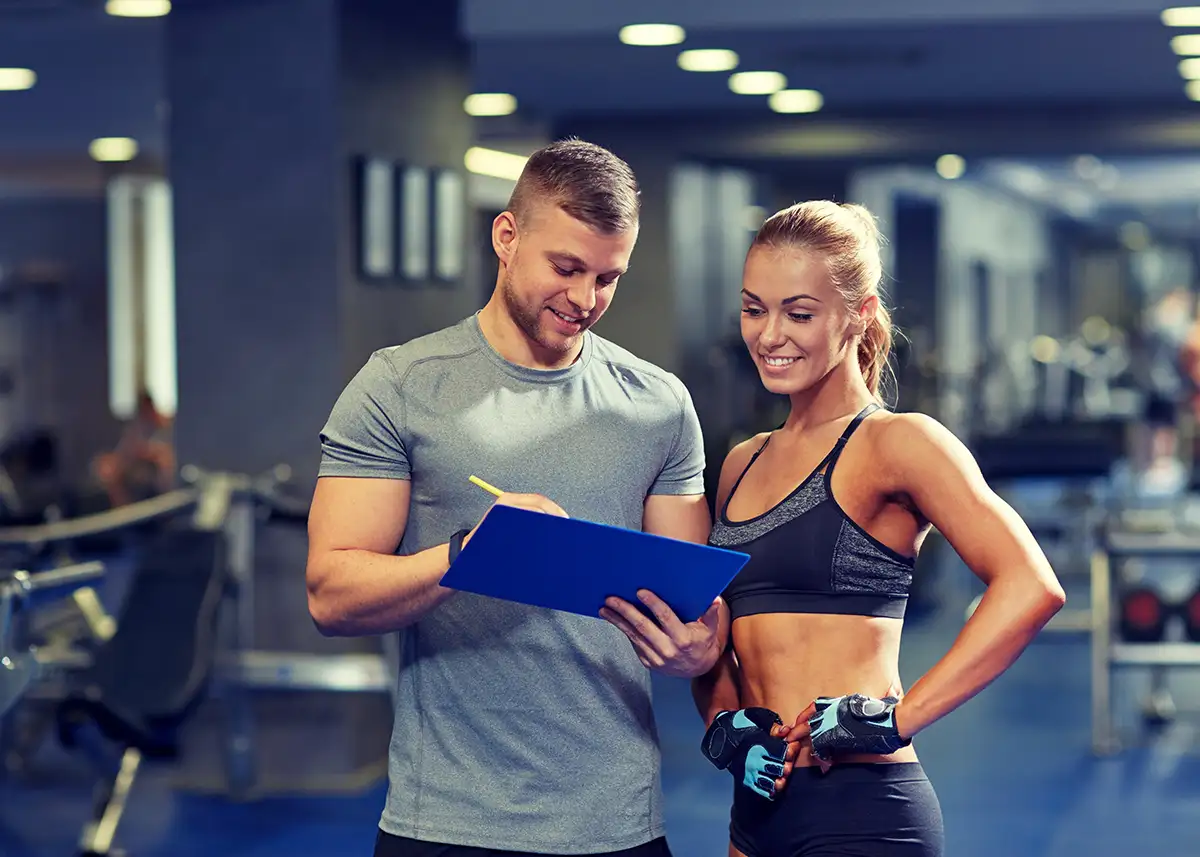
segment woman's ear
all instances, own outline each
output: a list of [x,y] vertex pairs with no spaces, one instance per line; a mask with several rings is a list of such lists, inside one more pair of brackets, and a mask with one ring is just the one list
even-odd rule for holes
[[860,305],[856,320],[856,329],[858,335],[862,335],[869,327],[876,317],[879,305],[879,299],[877,295],[868,295]]

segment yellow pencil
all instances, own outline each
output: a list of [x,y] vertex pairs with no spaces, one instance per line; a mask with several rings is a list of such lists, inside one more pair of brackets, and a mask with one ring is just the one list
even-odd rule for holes
[[486,491],[498,497],[504,493],[501,490],[493,486],[476,476],[473,475],[469,476],[469,481]]

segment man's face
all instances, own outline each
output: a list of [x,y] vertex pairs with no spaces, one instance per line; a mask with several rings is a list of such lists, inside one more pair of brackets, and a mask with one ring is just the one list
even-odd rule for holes
[[505,306],[515,323],[536,346],[553,356],[566,356],[578,347],[581,334],[597,322],[610,304],[619,278],[627,269],[637,236],[637,226],[613,235],[602,234],[553,205],[546,204],[531,211],[518,228],[509,213],[500,214],[493,226],[493,242],[502,266],[501,290]]

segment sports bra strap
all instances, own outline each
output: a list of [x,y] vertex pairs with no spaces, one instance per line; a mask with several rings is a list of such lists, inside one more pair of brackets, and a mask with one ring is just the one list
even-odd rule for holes
[[870,403],[855,416],[840,436],[828,458],[826,469],[826,477],[830,475],[841,453],[850,437],[866,418],[881,407],[876,403]]
[[760,446],[753,454],[751,458],[728,493],[722,512],[723,515],[728,507],[730,501],[740,485],[749,470],[766,447],[771,439],[771,434],[769,433]]
[[[826,478],[830,476],[833,468],[843,448],[851,435],[866,417],[878,410],[880,406],[876,403],[870,403],[858,413],[844,431],[833,448],[816,468],[809,479],[824,470]],[[729,504],[748,471],[769,443],[772,435],[768,433],[767,437],[753,455],[731,488],[721,511],[722,516],[726,513]]]

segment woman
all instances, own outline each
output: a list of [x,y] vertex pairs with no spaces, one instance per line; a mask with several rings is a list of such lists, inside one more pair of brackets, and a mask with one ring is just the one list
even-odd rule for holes
[[[880,406],[879,389],[891,345],[890,317],[880,300],[879,237],[872,216],[862,207],[822,201],[799,204],[773,215],[761,228],[744,263],[742,335],[767,390],[790,397],[790,413],[782,428],[746,440],[730,452],[722,468],[711,544],[748,552],[752,558],[725,592],[732,619],[731,647],[711,672],[694,683],[696,703],[709,726],[703,747],[711,762],[735,774],[730,854],[751,857],[942,855],[943,835],[941,809],[910,742],[915,735],[974,696],[1004,671],[1064,603],[1064,592],[1027,527],[986,485],[971,455],[954,435],[929,416],[891,413]],[[940,531],[988,590],[949,652],[904,695],[897,670],[901,628],[916,555],[931,526]]]

